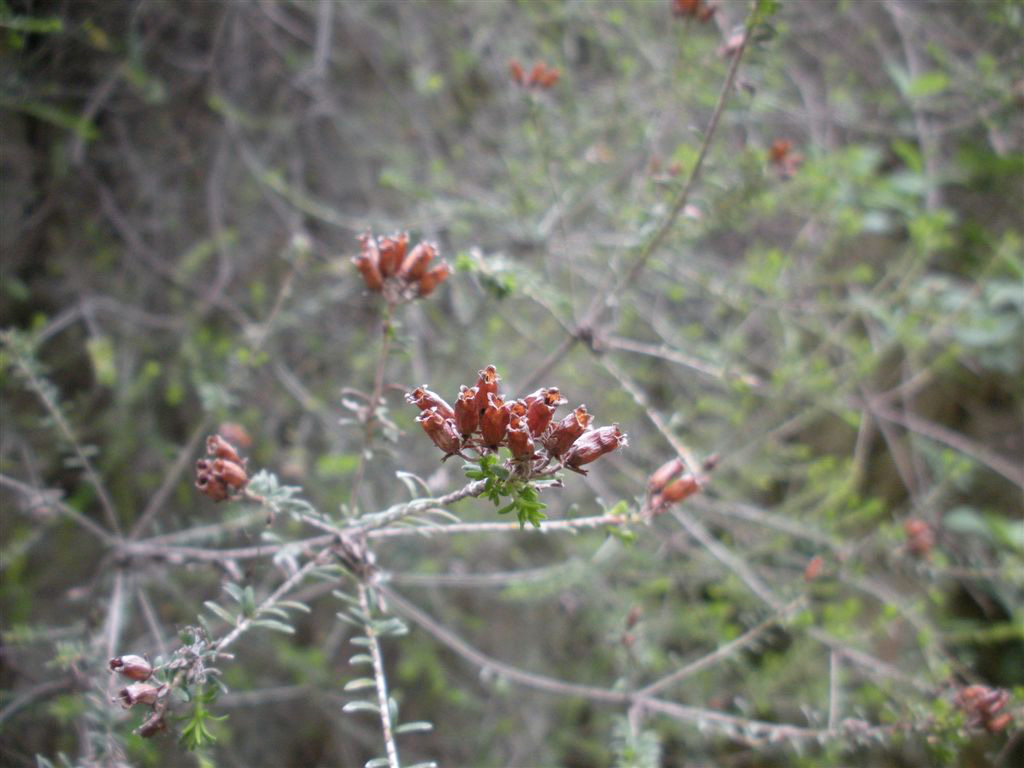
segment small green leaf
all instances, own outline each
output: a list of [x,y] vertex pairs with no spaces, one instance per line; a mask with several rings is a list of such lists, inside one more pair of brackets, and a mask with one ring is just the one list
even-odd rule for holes
[[252,622],[252,626],[257,627],[261,627],[288,634],[294,634],[294,628],[277,620],[269,619],[258,619]]
[[433,724],[427,721],[414,721],[400,725],[395,728],[395,733],[400,734],[416,732],[424,732],[433,730]]
[[371,712],[376,713],[379,711],[377,705],[368,701],[357,700],[348,703],[343,706],[342,711],[346,713],[363,712]]
[[367,678],[357,678],[350,681],[345,685],[343,690],[348,691],[352,691],[375,687],[375,683],[373,679]]

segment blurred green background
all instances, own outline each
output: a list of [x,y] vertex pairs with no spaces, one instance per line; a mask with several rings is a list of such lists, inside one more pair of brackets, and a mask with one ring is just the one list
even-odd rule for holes
[[[246,516],[244,505],[213,505],[193,491],[190,470],[204,436],[222,422],[240,423],[251,434],[250,467],[272,470],[324,513],[379,510],[410,497],[396,471],[416,473],[438,495],[464,484],[458,459],[442,464],[401,393],[423,382],[449,398],[493,362],[510,394],[549,384],[629,434],[630,446],[543,496],[554,519],[639,508],[648,475],[674,453],[666,433],[700,457],[721,456],[707,491],[628,535],[483,535],[385,540],[374,548],[394,590],[494,660],[566,681],[619,689],[647,684],[772,617],[778,604],[805,596],[801,611],[753,644],[665,693],[678,703],[774,722],[823,727],[839,718],[906,727],[879,741],[838,738],[825,744],[760,743],[663,716],[522,688],[456,654],[419,629],[385,643],[385,666],[405,719],[433,721],[433,732],[402,737],[402,759],[452,766],[981,766],[1024,759],[1020,709],[1024,672],[1024,252],[1024,6],[1015,0],[764,3],[704,162],[679,216],[637,274],[581,334],[590,302],[626,276],[671,214],[693,170],[752,4],[719,1],[709,22],[674,16],[666,2],[214,2],[6,0],[0,4],[0,323],[1,683],[0,748],[5,764],[184,766],[356,766],[382,752],[378,722],[343,712],[350,627],[335,620],[339,603],[314,584],[294,635],[252,632],[225,665],[216,744],[190,754],[169,734],[146,742],[106,696],[108,651],[161,654],[228,581],[269,593],[287,566],[269,557],[226,564],[125,556],[76,518],[152,538]],[[431,298],[399,307],[383,391],[396,430],[367,437],[347,403],[372,390],[383,308],[348,262],[364,230],[436,240],[456,272]],[[1016,725],[999,734],[966,734],[951,691],[968,682],[1015,688]],[[509,59],[557,66],[561,77],[552,89],[523,89],[509,77]],[[812,629],[893,666],[901,680],[829,650]],[[250,517],[204,547],[257,544],[263,528]],[[926,557],[909,551],[903,524],[922,519],[935,535]],[[465,520],[496,520],[491,503],[469,499],[450,508]],[[300,539],[299,523],[277,520],[273,535]],[[823,575],[805,584],[804,567],[820,554]]]

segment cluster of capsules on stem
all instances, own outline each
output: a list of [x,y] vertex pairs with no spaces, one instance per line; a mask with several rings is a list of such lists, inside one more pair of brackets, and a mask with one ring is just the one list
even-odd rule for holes
[[461,386],[454,407],[423,385],[406,394],[406,400],[422,410],[417,421],[435,444],[445,455],[443,460],[454,454],[467,458],[466,451],[482,456],[507,447],[520,476],[528,477],[559,465],[586,475],[583,466],[620,447],[628,445],[626,436],[617,425],[591,428],[593,417],[582,404],[560,420],[554,420],[556,409],[567,402],[556,387],[542,388],[520,399],[510,400],[497,391],[500,379],[493,364],[479,371],[475,387]]
[[433,267],[431,263],[438,254],[438,246],[424,240],[408,251],[409,237],[407,232],[374,238],[369,232],[359,236],[360,254],[351,260],[360,273],[366,286],[370,291],[383,294],[386,301],[392,305],[428,296],[451,274],[451,269],[447,262],[442,261]]

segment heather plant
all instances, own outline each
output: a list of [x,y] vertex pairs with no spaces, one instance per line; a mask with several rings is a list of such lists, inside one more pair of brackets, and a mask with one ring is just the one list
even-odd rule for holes
[[349,766],[1015,765],[1024,750],[1024,540],[1021,401],[1023,311],[1020,12],[1014,3],[538,2],[244,4],[0,3],[5,42],[3,227],[0,473],[1,753],[11,766]]

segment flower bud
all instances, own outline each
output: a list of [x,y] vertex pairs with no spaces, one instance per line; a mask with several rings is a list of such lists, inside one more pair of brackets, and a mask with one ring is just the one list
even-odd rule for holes
[[248,477],[245,471],[239,464],[225,459],[216,459],[213,463],[213,468],[214,476],[224,484],[235,489],[243,487],[248,481]]
[[206,442],[207,452],[210,455],[222,459],[226,459],[238,463],[242,462],[235,448],[224,438],[219,433],[208,437]]
[[481,417],[481,428],[484,444],[491,448],[496,448],[504,441],[511,414],[501,397],[493,393],[488,393],[488,405]]
[[479,426],[480,412],[476,405],[477,393],[477,387],[468,387],[460,386],[460,392],[454,407],[454,418],[460,434],[467,437],[475,432]]
[[509,427],[507,432],[509,449],[515,458],[520,460],[533,459],[535,446],[526,423],[521,417],[513,416],[509,422]]
[[614,450],[620,446],[628,446],[628,441],[617,425],[612,425],[593,430],[582,435],[572,446],[566,455],[565,462],[569,467],[576,468],[589,463]]
[[437,255],[437,249],[435,245],[425,242],[421,242],[410,251],[403,261],[399,270],[399,276],[410,282],[418,281],[426,272],[432,259]]
[[134,683],[122,689],[118,692],[118,698],[125,710],[139,703],[147,705],[151,705],[155,704],[163,687],[146,683]]
[[396,233],[389,237],[382,237],[378,239],[379,259],[379,267],[382,277],[388,277],[396,273],[404,260],[408,239],[408,233]]
[[152,666],[142,657],[135,655],[126,655],[111,659],[109,663],[110,669],[130,679],[141,681],[148,679],[152,674]]
[[683,471],[683,463],[681,459],[677,457],[668,461],[652,474],[648,482],[648,488],[651,493],[658,493],[665,487],[667,483],[678,475]]
[[454,418],[454,412],[451,406],[442,398],[437,394],[427,389],[426,384],[415,389],[406,395],[406,401],[417,406],[423,411],[436,408],[443,418],[447,419]]
[[451,268],[447,262],[443,262],[427,272],[420,278],[419,285],[419,296],[424,297],[429,296],[436,288],[438,285],[449,277],[451,273]]
[[488,365],[486,368],[478,372],[478,379],[475,387],[477,391],[476,399],[477,411],[482,412],[487,408],[488,402],[488,395],[492,393],[497,395],[498,391],[498,384],[501,380],[497,373],[494,365]]
[[551,456],[557,457],[563,455],[584,432],[590,424],[593,417],[587,411],[585,405],[581,405],[557,424],[551,432],[545,444]]
[[429,410],[421,412],[417,420],[437,447],[447,455],[458,453],[461,447],[461,441],[454,420],[443,417],[435,407]]

